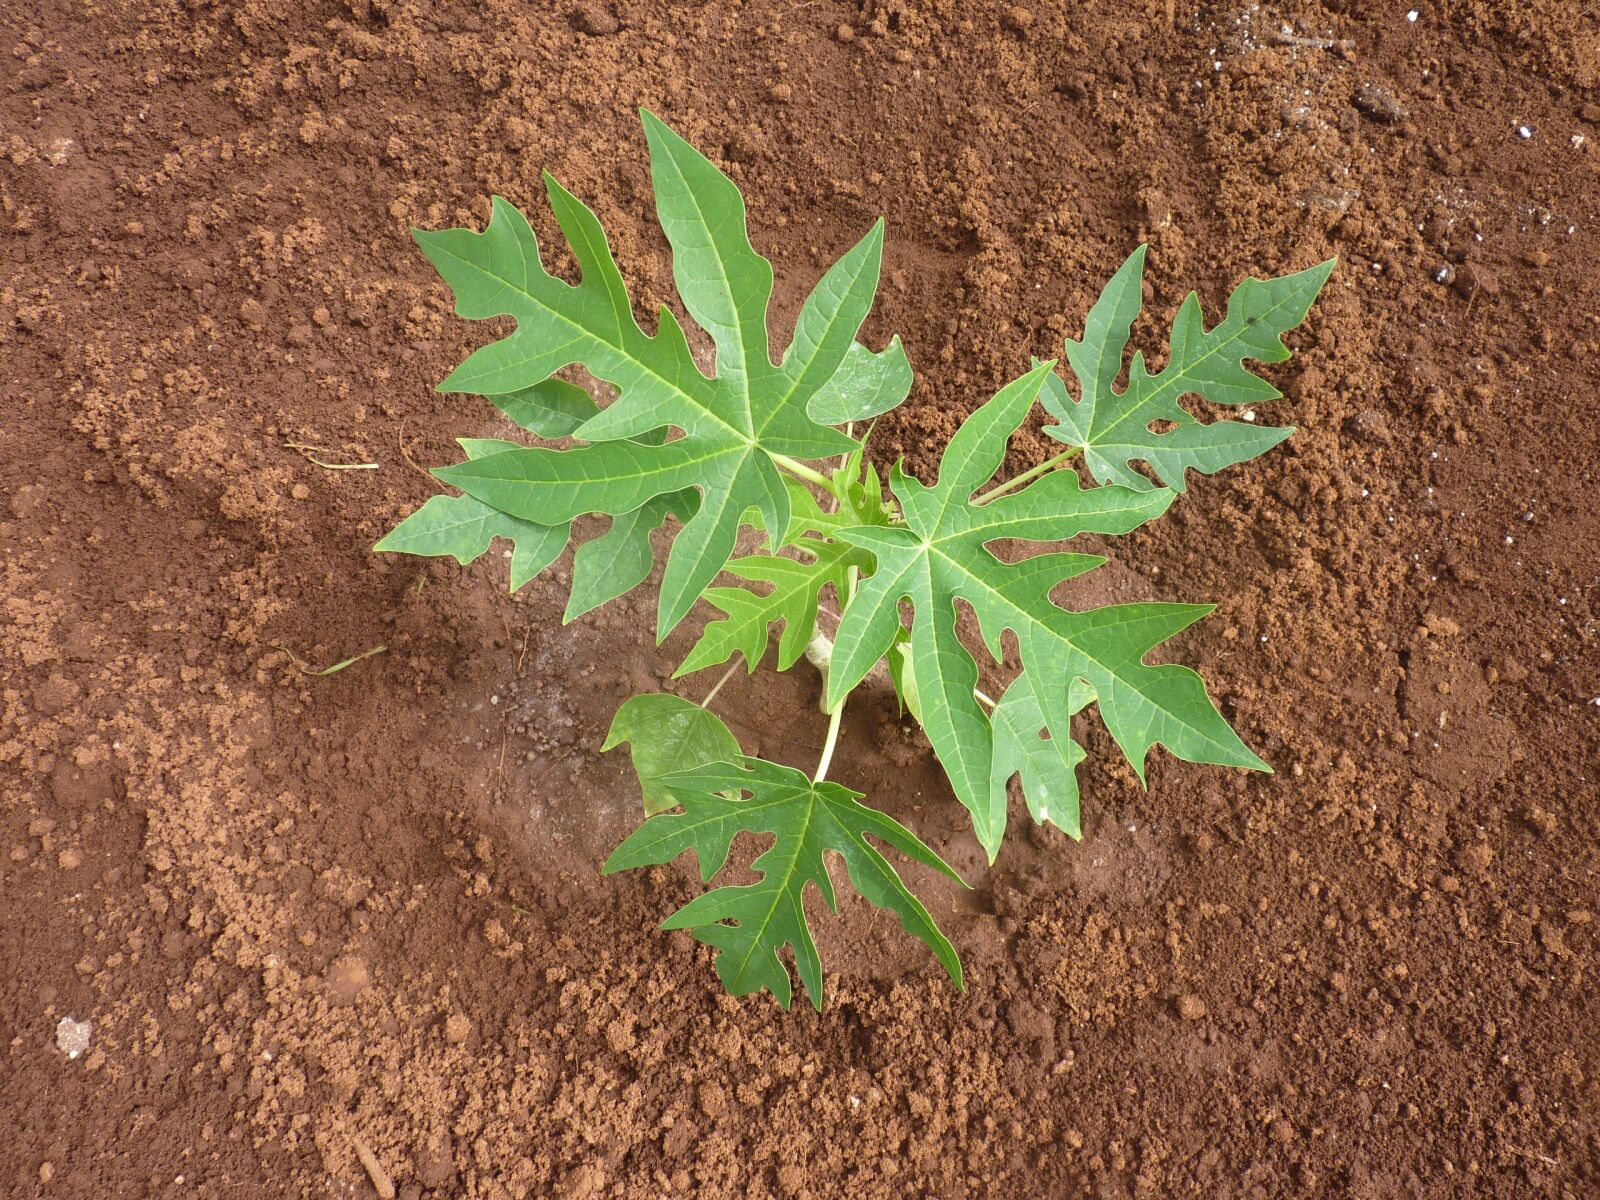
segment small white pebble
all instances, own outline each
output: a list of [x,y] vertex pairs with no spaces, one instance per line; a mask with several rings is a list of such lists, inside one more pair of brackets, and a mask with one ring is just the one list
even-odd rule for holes
[[1414,23],[1419,19],[1419,11],[1414,9],[1408,11],[1406,15],[1407,22]]
[[1533,130],[1528,125],[1518,125],[1516,129],[1517,136],[1525,140],[1533,138]]
[[92,1034],[92,1021],[78,1021],[71,1016],[61,1018],[56,1028],[56,1045],[58,1050],[66,1055],[69,1060],[74,1060],[79,1057],[89,1048]]
[[1254,422],[1256,418],[1256,413],[1252,410],[1246,410],[1242,415],[1242,419],[1247,422]]

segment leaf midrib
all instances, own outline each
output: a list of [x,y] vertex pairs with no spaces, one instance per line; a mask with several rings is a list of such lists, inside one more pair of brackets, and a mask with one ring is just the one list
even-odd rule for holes
[[[806,796],[804,817],[799,833],[794,839],[792,853],[788,856],[787,868],[776,887],[768,888],[768,884],[774,879],[774,873],[764,868],[761,890],[770,892],[771,899],[748,945],[747,951],[739,958],[738,978],[743,979],[755,953],[763,946],[766,932],[774,920],[777,907],[791,887],[819,797],[813,788],[801,794]],[[774,851],[783,842],[783,834],[775,832]],[[800,920],[802,928],[806,926],[802,905]],[[800,887],[805,887],[803,878]]]
[[[1122,412],[1119,416],[1095,435],[1092,427],[1090,439],[1084,443],[1085,449],[1096,448],[1111,444],[1109,435],[1160,401],[1165,399],[1200,365],[1228,349],[1242,339],[1243,331],[1253,327],[1247,322],[1241,330],[1195,358],[1185,360],[1182,364],[1170,363],[1158,376],[1148,377],[1157,386]],[[1257,315],[1258,323],[1292,303],[1296,297],[1290,294]],[[1108,396],[1121,400],[1129,394],[1126,390],[1119,395],[1108,387]],[[1166,378],[1176,365],[1180,370],[1169,384]],[[1201,333],[1202,339],[1215,331],[1205,331],[1203,314],[1201,320]],[[1188,389],[1178,389],[1176,396],[1185,395]],[[1096,401],[1096,416],[1099,410],[1099,400]]]
[[[1134,682],[1080,645],[1071,637],[1063,634],[1012,601],[1003,593],[963,566],[958,560],[939,550],[933,550],[961,575],[975,584],[995,602],[1018,617],[1034,631],[1041,631],[1058,642],[1064,642],[1084,658],[1097,666],[1109,676],[1120,681],[1158,711],[1163,713],[1210,744],[1215,744],[1215,739],[1204,730],[1196,726],[1150,696],[1142,685]],[[1023,625],[1008,621],[1004,625],[1020,635],[1023,631]],[[1071,610],[1057,608],[1058,612],[1067,613]],[[952,595],[959,596],[960,592],[952,591]],[[1028,670],[1028,664],[1024,663],[1024,671]],[[1096,704],[1101,703],[1097,695]]]
[[[455,252],[447,246],[441,246],[441,252],[471,268],[489,276],[504,287],[525,298],[537,308],[552,315],[578,334],[580,338],[610,349],[640,369],[642,373],[658,381],[690,405],[733,434],[741,441],[755,446],[754,437],[723,417],[705,401],[696,397],[651,364],[633,354],[624,346],[600,336],[552,305],[546,304],[524,286],[497,273],[488,270]],[[726,387],[727,376],[719,376],[708,379],[695,368],[695,374],[713,388]],[[559,286],[577,295],[584,285],[574,286],[547,275]],[[659,332],[653,337],[640,330],[640,335],[653,344],[659,336]],[[522,249],[520,239],[516,240],[526,265],[526,252]]]
[[[675,148],[671,147],[665,159],[671,166],[681,188],[699,218],[699,224],[706,232],[718,266],[714,281],[719,287],[734,317],[733,326],[739,345],[739,368],[723,374],[720,370],[715,380],[725,384],[737,381],[738,387],[734,399],[741,403],[747,428],[739,431],[754,444],[756,437],[754,428],[750,365],[745,359],[744,331],[741,327],[740,312],[724,260],[710,222],[697,194],[677,162]],[[764,342],[771,336],[763,327]],[[762,356],[770,359],[770,349]],[[723,365],[720,360],[720,345],[718,367]]]

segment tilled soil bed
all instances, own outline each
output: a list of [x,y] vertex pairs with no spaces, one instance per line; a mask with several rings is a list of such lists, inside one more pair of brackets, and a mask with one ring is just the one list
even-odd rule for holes
[[[1597,455],[1600,444],[1600,10],[1571,3],[986,4],[922,0],[750,4],[12,3],[0,13],[0,480],[0,1192],[8,1196],[1017,1197],[1071,1196],[1586,1197],[1600,1193],[1600,1011],[1594,985],[1600,802]],[[1151,244],[1147,353],[1190,286],[1216,315],[1233,280],[1341,258],[1262,419],[1300,429],[1283,450],[1192,487],[1164,522],[1118,545],[1100,597],[1219,602],[1177,645],[1275,776],[1154,760],[1146,793],[1090,720],[1084,839],[1025,829],[988,870],[923,741],[878,694],[851,708],[836,774],[925,836],[976,884],[970,892],[917,876],[969,969],[963,996],[887,915],[853,900],[816,924],[831,982],[825,1013],[721,996],[704,947],[653,926],[695,888],[689,864],[602,880],[598,864],[640,816],[627,759],[597,749],[622,696],[670,686],[698,700],[709,680],[667,682],[694,629],[654,646],[649,594],[560,628],[567,561],[513,597],[499,553],[472,568],[371,555],[372,541],[435,488],[420,468],[453,458],[452,438],[506,433],[488,405],[431,388],[488,331],[458,320],[406,228],[484,223],[491,191],[528,209],[558,270],[568,267],[539,183],[547,166],[605,219],[643,314],[672,299],[670,261],[653,217],[637,104],[670,120],[736,178],[779,279],[774,326],[784,330],[820,269],[885,213],[885,288],[866,340],[903,334],[920,381],[873,443],[928,478],[944,435],[1034,354],[1053,358],[1117,263],[1141,239]],[[731,681],[720,704],[751,751],[809,767],[823,732],[812,676]],[[85,1053],[57,1049],[63,1017],[92,1023]],[[1035,425],[1014,443],[1013,470],[1048,452]],[[328,676],[305,673],[381,645],[387,649]]]

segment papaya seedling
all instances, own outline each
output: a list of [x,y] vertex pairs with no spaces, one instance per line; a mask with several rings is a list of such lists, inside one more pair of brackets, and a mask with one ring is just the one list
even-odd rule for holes
[[[721,871],[741,830],[773,839],[752,864],[758,883],[714,887],[666,918],[712,948],[721,982],[736,996],[768,989],[787,1008],[793,994],[785,947],[813,1004],[823,1005],[822,967],[803,906],[808,886],[836,907],[830,853],[853,888],[927,944],[958,987],[963,979],[957,952],[885,854],[887,849],[957,880],[957,873],[910,831],[829,776],[846,700],[882,662],[904,709],[919,721],[991,863],[1002,845],[1014,780],[1031,817],[1080,837],[1077,767],[1087,756],[1071,725],[1091,705],[1141,780],[1153,746],[1189,761],[1269,771],[1220,715],[1195,671],[1145,658],[1212,609],[1203,603],[1132,603],[1075,611],[1051,599],[1055,585],[1101,568],[1103,556],[1054,549],[1007,563],[991,552],[993,542],[1065,542],[1081,534],[1123,535],[1161,516],[1184,489],[1188,470],[1209,474],[1259,456],[1294,431],[1229,420],[1200,421],[1180,403],[1190,394],[1233,407],[1280,396],[1244,363],[1287,360],[1283,335],[1303,320],[1334,263],[1236,287],[1222,321],[1207,329],[1194,293],[1179,308],[1160,371],[1135,352],[1120,391],[1128,340],[1142,305],[1144,248],[1128,257],[1089,312],[1083,337],[1064,346],[1074,396],[1055,361],[1038,362],[971,414],[944,447],[936,483],[922,483],[896,462],[883,480],[854,430],[905,401],[913,375],[898,337],[876,352],[856,340],[878,285],[884,226],[878,221],[815,284],[781,353],[768,334],[773,270],[748,241],[744,201],[732,180],[648,111],[643,114],[652,178],[681,305],[715,347],[711,374],[696,365],[687,331],[665,305],[644,332],[597,217],[547,173],[547,196],[581,273],[574,285],[546,271],[532,226],[510,202],[494,197],[487,228],[413,232],[468,319],[515,318],[516,331],[473,352],[439,388],[482,396],[544,445],[465,439],[463,462],[434,471],[461,494],[434,496],[377,544],[377,550],[475,560],[499,537],[511,542],[510,587],[519,589],[563,553],[582,514],[609,517],[608,529],[574,549],[568,621],[641,585],[653,569],[652,532],[675,523],[658,596],[657,635],[663,640],[703,598],[715,612],[676,673],[680,676],[740,661],[753,674],[778,629],[775,664],[781,672],[807,659],[823,671],[826,726],[820,760],[811,773],[749,756],[709,706],[665,693],[632,697],[618,711],[604,748],[629,744],[647,817],[605,862],[606,873],[666,862],[692,851],[707,884]],[[998,483],[1011,438],[1041,404],[1061,452]],[[999,663],[1007,630],[1020,650],[1021,672],[993,699],[980,688],[980,655]],[[578,365],[617,390],[607,408],[555,372]],[[977,616],[976,648],[957,635],[957,599]],[[754,530],[760,549],[734,557],[741,528]]]

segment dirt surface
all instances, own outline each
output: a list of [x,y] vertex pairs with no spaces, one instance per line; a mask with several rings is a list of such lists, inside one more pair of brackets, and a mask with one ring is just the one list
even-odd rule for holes
[[[1600,776],[1596,467],[1600,406],[1600,12],[1562,2],[1273,4],[768,4],[12,3],[0,10],[0,492],[0,1192],[7,1196],[837,1197],[841,1196],[1580,1197],[1600,1194],[1600,1010],[1595,995]],[[965,996],[887,919],[856,902],[817,926],[831,986],[825,1014],[720,996],[703,947],[652,928],[693,887],[686,865],[603,881],[597,865],[639,817],[626,759],[597,747],[622,696],[662,686],[693,630],[653,647],[649,595],[560,629],[565,567],[510,598],[499,553],[472,569],[371,556],[370,543],[433,489],[413,465],[449,461],[452,438],[504,431],[486,404],[430,389],[488,331],[457,320],[405,228],[483,222],[491,190],[525,206],[560,264],[538,174],[546,166],[601,212],[643,312],[671,296],[669,260],[651,214],[640,102],[708,150],[746,190],[756,242],[777,264],[781,326],[818,273],[881,212],[889,218],[884,292],[868,340],[902,333],[921,376],[911,402],[874,440],[926,474],[937,439],[1035,355],[1055,355],[1116,263],[1142,238],[1153,245],[1146,348],[1191,285],[1215,311],[1237,277],[1342,260],[1262,418],[1300,427],[1283,451],[1194,486],[1164,523],[1119,545],[1106,595],[1220,602],[1177,646],[1278,774],[1261,777],[1155,759],[1146,794],[1093,727],[1083,842],[1025,830],[988,871],[924,745],[876,699],[852,706],[837,774],[933,841],[977,884],[970,893],[917,877],[969,967]],[[751,750],[808,766],[823,732],[812,679],[733,681],[719,703]],[[93,1023],[85,1053],[58,1050],[63,1017]],[[326,678],[316,668],[380,645],[387,650]],[[1045,453],[1029,433],[1012,466]]]

